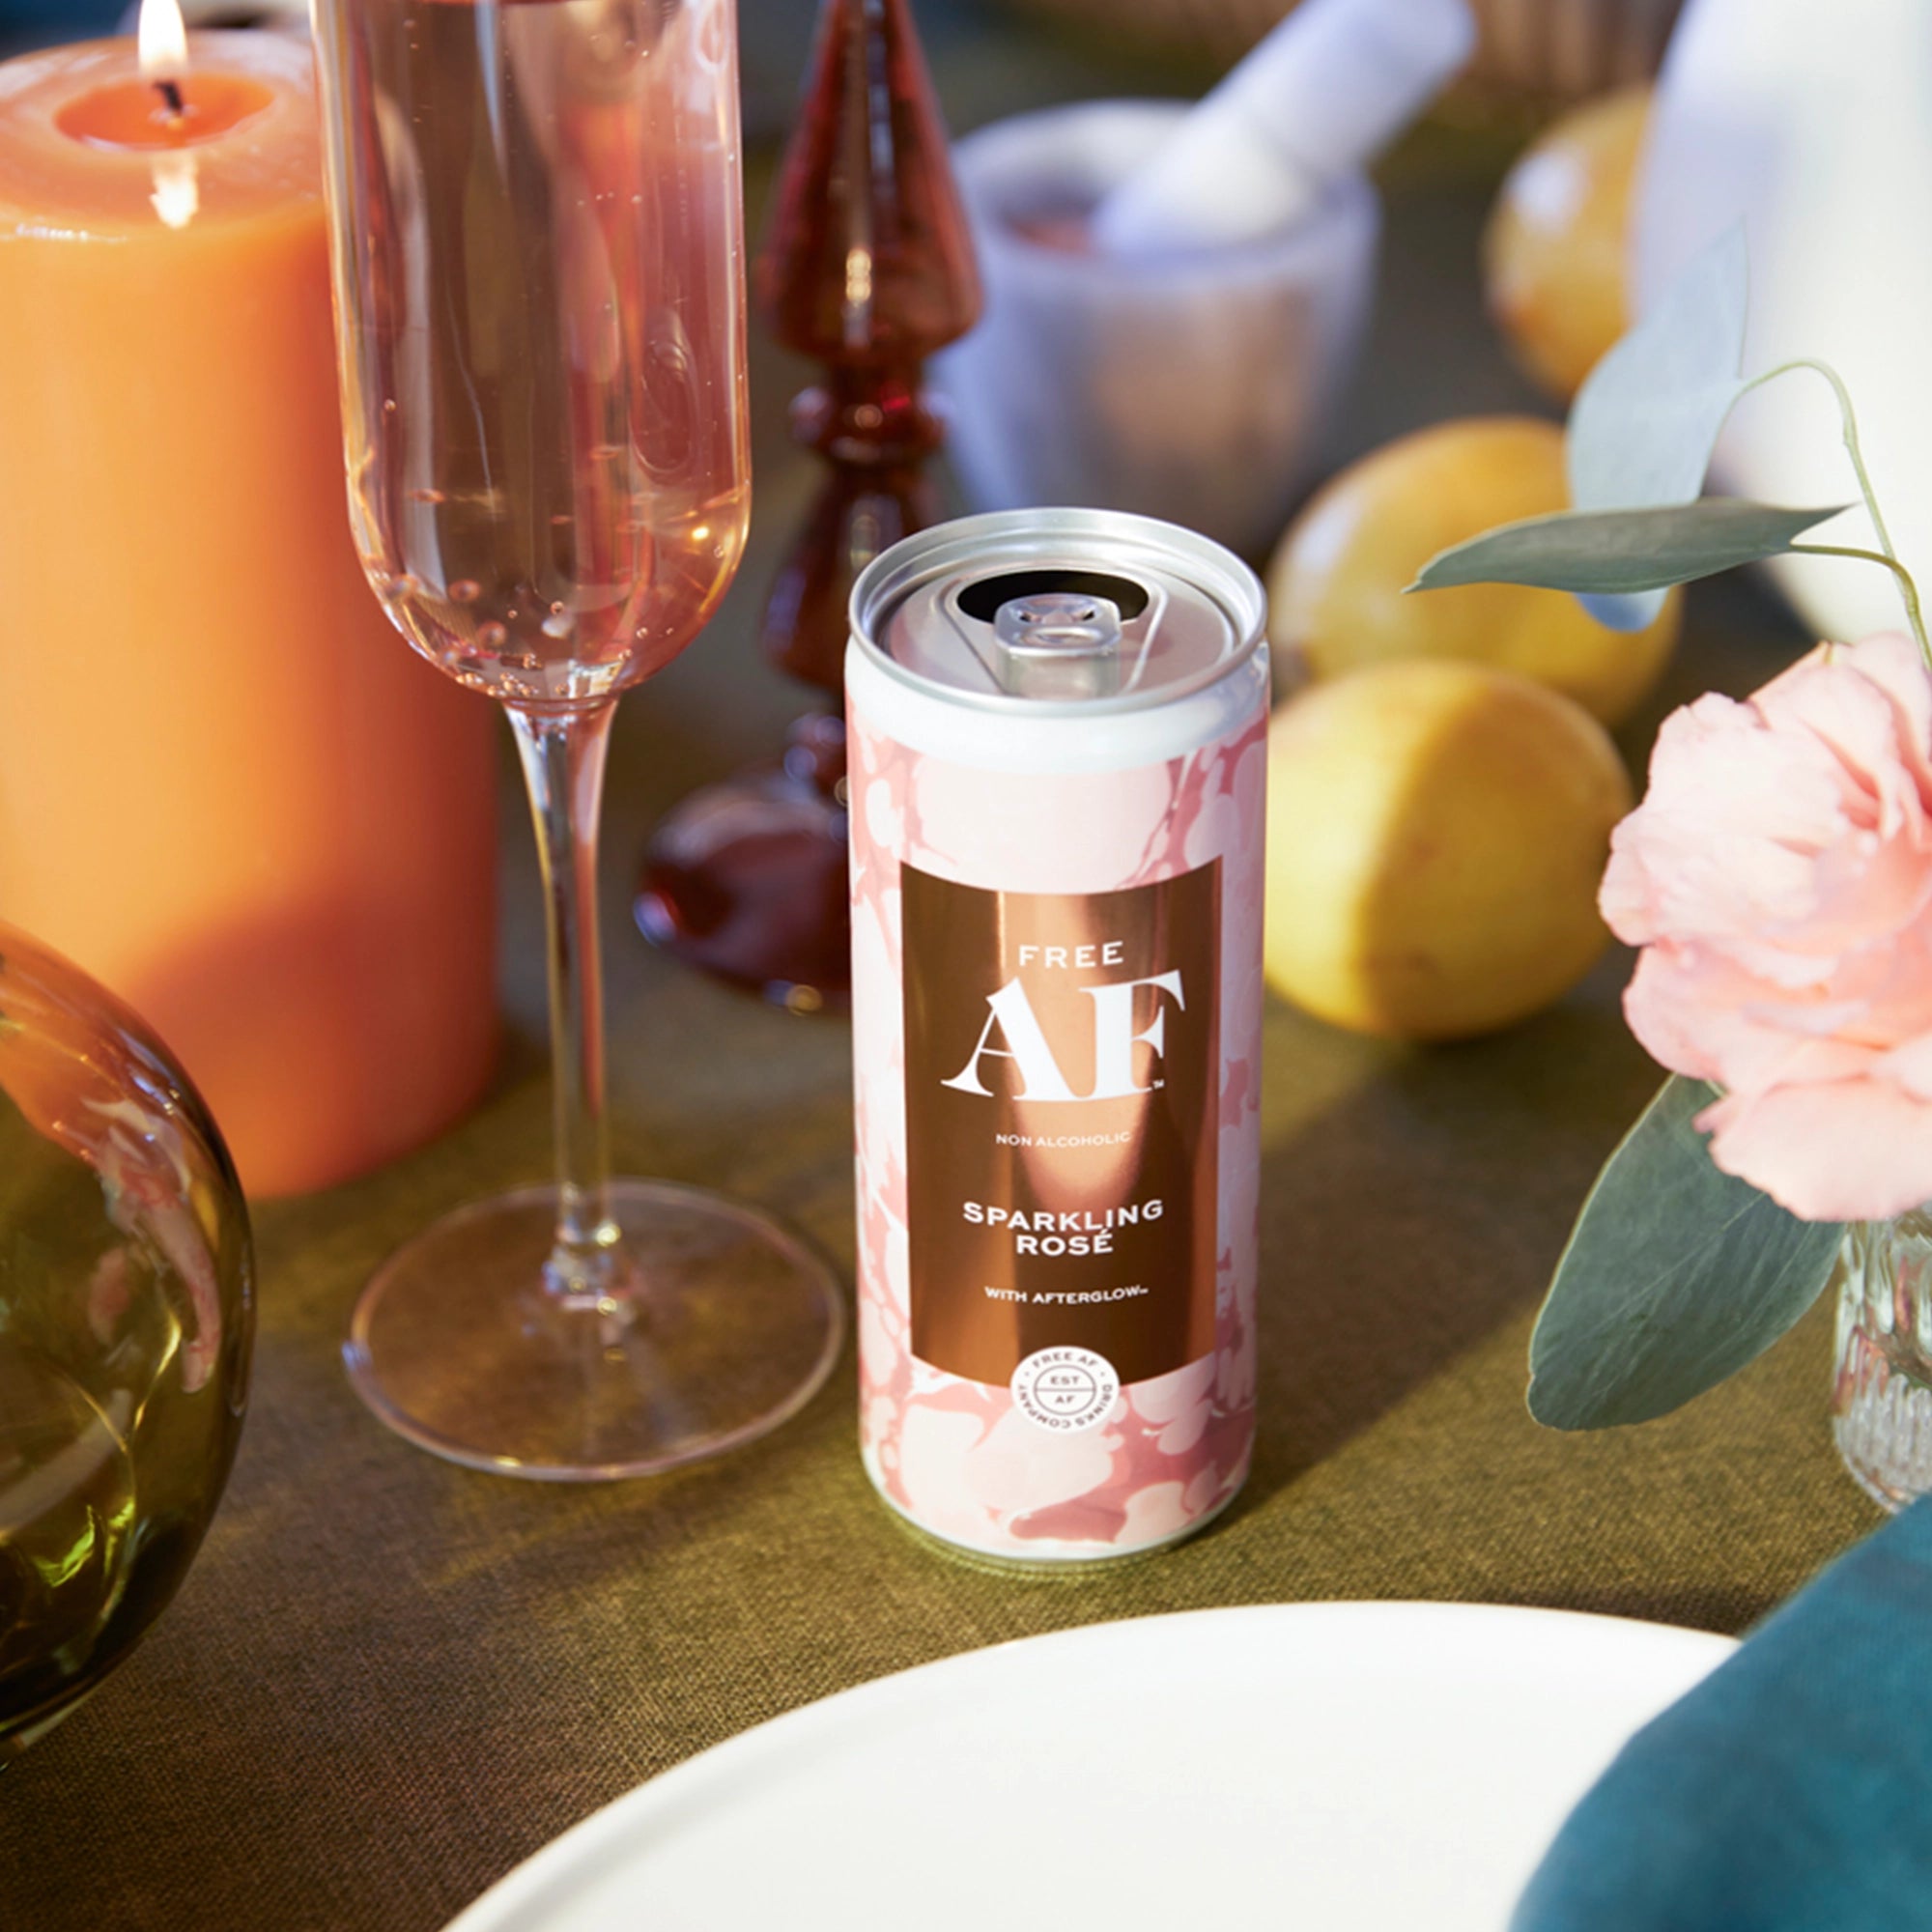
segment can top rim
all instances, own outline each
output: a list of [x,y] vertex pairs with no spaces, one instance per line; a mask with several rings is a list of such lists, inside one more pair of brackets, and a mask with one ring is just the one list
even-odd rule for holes
[[[1251,658],[1264,636],[1265,597],[1257,574],[1224,546],[1181,526],[1132,513],[1081,508],[1045,508],[985,513],[953,520],[903,539],[867,564],[855,583],[849,606],[851,633],[861,651],[878,669],[910,689],[977,710],[1013,718],[1096,719],[1163,707],[1221,682]],[[1226,655],[1182,680],[1113,696],[1051,699],[972,689],[928,675],[902,663],[880,641],[888,619],[919,589],[954,570],[989,560],[1013,566],[1097,567],[1154,563],[1182,577],[1215,606],[1228,622],[1235,642]]]

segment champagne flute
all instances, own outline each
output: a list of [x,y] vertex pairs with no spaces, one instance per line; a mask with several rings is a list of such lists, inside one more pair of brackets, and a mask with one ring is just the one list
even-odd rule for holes
[[596,831],[603,769],[616,696],[680,653],[712,615],[739,563],[750,509],[735,12],[730,0],[315,0],[352,525],[370,582],[408,641],[447,674],[507,705],[528,784],[546,892],[557,1181],[460,1208],[411,1242],[381,1268],[358,1303],[345,1354],[359,1393],[389,1426],[445,1458],[526,1476],[582,1480],[647,1473],[721,1451],[777,1425],[822,1383],[838,1345],[840,1299],[822,1262],[769,1218],[690,1188],[609,1179],[595,893]]

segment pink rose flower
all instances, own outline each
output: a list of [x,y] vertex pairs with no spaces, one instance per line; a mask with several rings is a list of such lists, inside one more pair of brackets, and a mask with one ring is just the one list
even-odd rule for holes
[[1600,903],[1617,936],[1643,950],[1624,1006],[1635,1037],[1662,1065],[1723,1090],[1698,1120],[1716,1162],[1807,1220],[1885,1220],[1932,1199],[1932,678],[1912,640],[1888,633],[1851,646],[1822,645],[1745,703],[1710,695],[1668,718],[1658,736],[1645,801],[1616,831]]

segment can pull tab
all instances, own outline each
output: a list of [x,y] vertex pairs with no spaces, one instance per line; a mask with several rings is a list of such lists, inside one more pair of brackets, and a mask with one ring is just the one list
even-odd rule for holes
[[1119,607],[1106,597],[1071,591],[1042,591],[1009,600],[998,607],[994,621],[999,677],[1004,688],[1011,694],[1038,699],[1077,699],[1114,696],[1121,688],[1122,619]]

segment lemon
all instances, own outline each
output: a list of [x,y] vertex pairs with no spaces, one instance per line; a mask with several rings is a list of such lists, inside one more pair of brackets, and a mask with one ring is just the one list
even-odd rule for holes
[[1559,401],[1572,397],[1600,356],[1629,327],[1628,252],[1632,199],[1651,101],[1650,86],[1640,85],[1590,102],[1563,116],[1524,152],[1503,182],[1484,240],[1484,279],[1489,307],[1527,374]]
[[1419,569],[1434,554],[1499,524],[1567,508],[1562,434],[1556,425],[1529,416],[1492,416],[1445,422],[1388,443],[1336,475],[1311,501],[1283,538],[1268,568],[1271,641],[1291,664],[1297,661],[1318,680],[1391,659],[1433,657],[1470,660],[1529,677],[1570,696],[1605,724],[1621,723],[1648,694],[1667,661],[1681,626],[1681,593],[1672,592],[1656,620],[1641,632],[1621,633],[1603,626],[1567,593],[1520,586],[1482,584],[1404,595]]
[[1595,900],[1612,827],[1633,804],[1628,774],[1603,727],[1570,700],[1526,680],[1476,665],[1420,661],[1378,666],[1306,691],[1277,711],[1270,725],[1264,963],[1269,985],[1297,1006],[1345,1028],[1421,1040],[1472,1037],[1505,1027],[1552,1004],[1585,973],[1607,942]]

